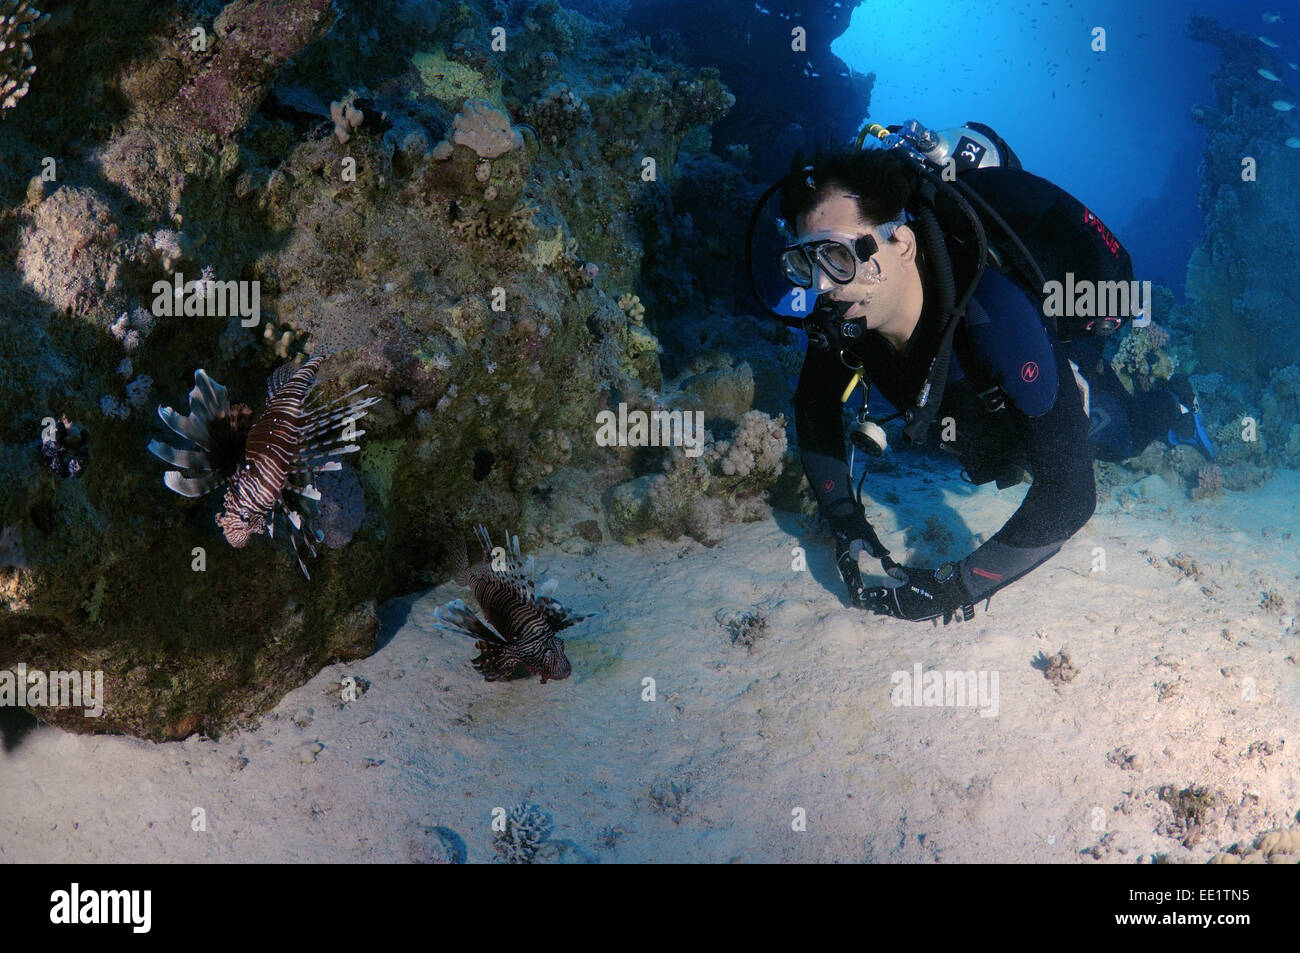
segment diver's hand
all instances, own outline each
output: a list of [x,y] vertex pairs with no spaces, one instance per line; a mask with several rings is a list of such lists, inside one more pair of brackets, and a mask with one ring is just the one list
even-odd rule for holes
[[864,551],[876,556],[884,550],[867,521],[861,508],[854,506],[850,511],[828,518],[834,537],[836,567],[847,588],[850,602],[862,608],[865,591],[858,563],[859,556]]
[[962,582],[959,567],[950,561],[934,570],[910,567],[897,567],[899,571],[891,571],[891,575],[905,579],[900,586],[865,590],[860,605],[876,613],[910,621],[925,621],[942,617],[945,625],[955,618],[959,621],[970,621],[974,614],[974,605]]

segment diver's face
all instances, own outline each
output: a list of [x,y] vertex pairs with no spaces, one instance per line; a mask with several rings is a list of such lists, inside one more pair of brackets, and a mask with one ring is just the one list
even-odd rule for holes
[[[830,192],[798,222],[798,243],[829,239],[841,242],[852,248],[855,241],[868,234],[875,236],[879,249],[873,257],[879,268],[879,277],[872,278],[873,267],[859,261],[853,278],[847,285],[832,282],[818,267],[813,287],[844,307],[842,314],[844,319],[862,319],[868,329],[877,329],[892,313],[889,303],[898,293],[899,281],[889,282],[890,277],[899,274],[903,249],[898,247],[910,243],[883,240],[870,223],[861,218],[855,200],[842,191]],[[904,228],[894,234],[901,239]]]

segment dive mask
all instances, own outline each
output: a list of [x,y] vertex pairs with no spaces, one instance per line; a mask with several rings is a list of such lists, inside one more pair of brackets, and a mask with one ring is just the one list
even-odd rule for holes
[[[880,266],[875,257],[880,247],[874,235],[869,233],[854,240],[851,247],[848,243],[834,239],[822,239],[791,245],[785,248],[780,257],[781,266],[788,280],[795,286],[810,289],[817,285],[816,274],[819,270],[834,283],[842,285],[851,283],[858,275],[859,266],[863,269],[863,277],[870,282],[884,281]],[[879,225],[879,230],[885,240],[890,239],[897,228],[906,223],[903,218]]]

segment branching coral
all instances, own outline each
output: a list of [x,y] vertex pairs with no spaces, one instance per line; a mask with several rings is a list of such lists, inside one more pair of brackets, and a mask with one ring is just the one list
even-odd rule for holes
[[453,221],[450,226],[463,237],[496,242],[513,251],[524,251],[531,242],[536,232],[533,219],[538,210],[535,205],[524,204],[516,206],[504,217],[493,217],[484,209],[480,209],[471,216]]
[[0,113],[15,106],[28,90],[30,80],[36,71],[29,39],[50,17],[31,7],[29,0],[3,0],[0,4]]
[[553,818],[538,806],[528,803],[523,803],[516,806],[506,814],[504,830],[495,833],[493,845],[502,862],[510,864],[532,864],[542,846],[549,838],[553,830]]
[[627,293],[619,297],[618,302],[619,307],[627,314],[628,318],[633,324],[640,325],[644,323],[645,308],[638,295]]
[[705,450],[704,457],[715,477],[719,489],[733,496],[755,496],[771,486],[780,474],[787,445],[784,415],[772,418],[761,411],[754,410],[745,414],[730,441],[717,441]]

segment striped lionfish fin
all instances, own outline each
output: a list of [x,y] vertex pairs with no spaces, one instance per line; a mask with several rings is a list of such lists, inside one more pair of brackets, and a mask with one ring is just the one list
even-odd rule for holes
[[230,412],[229,398],[226,389],[207,375],[204,369],[200,368],[195,371],[195,385],[189,395],[192,414],[196,407],[202,408],[209,421],[226,417]]
[[165,462],[183,468],[199,470],[208,470],[210,466],[210,458],[205,451],[184,450],[173,447],[158,440],[151,440],[147,449],[154,455]]
[[434,610],[435,627],[443,631],[485,641],[490,644],[505,647],[508,643],[498,632],[472,612],[463,600],[457,599]]
[[[497,560],[494,555],[494,549],[485,526],[478,524],[474,528],[483,553],[483,567],[496,583],[506,585],[520,600],[532,602],[531,586],[526,579],[521,579],[512,571],[511,542],[510,534],[506,532],[506,545],[503,549],[505,554],[505,568],[501,569],[496,566]],[[517,537],[513,540],[514,553],[518,556],[518,542]]]
[[268,378],[266,386],[266,399],[268,403],[275,399],[288,384],[302,371],[310,369],[309,382],[323,359],[317,357],[300,366],[290,361],[274,369]]
[[505,530],[505,570],[497,574],[518,589],[528,601],[536,603],[536,590],[534,577],[535,561],[531,555],[525,559],[521,553],[518,535]]
[[201,448],[208,449],[211,441],[207,424],[210,418],[198,415],[193,408],[188,416],[183,417],[170,407],[158,406],[158,414],[164,424],[176,434],[185,438]]
[[223,478],[219,472],[208,472],[198,477],[192,478],[184,477],[180,471],[172,470],[165,472],[163,478],[165,486],[182,496],[191,497],[199,497],[209,492],[219,484]]

